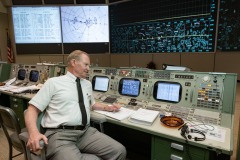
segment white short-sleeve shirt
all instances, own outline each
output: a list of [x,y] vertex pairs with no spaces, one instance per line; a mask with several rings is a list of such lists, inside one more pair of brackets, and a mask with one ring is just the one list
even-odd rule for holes
[[[67,71],[67,74],[62,76],[56,77],[51,78],[46,81],[43,86],[33,98],[28,103],[33,105],[42,111],[46,109],[46,110],[41,123],[42,126],[48,128],[55,128],[61,125],[66,125],[70,126],[81,125],[82,123],[82,118],[81,111],[79,107],[78,93],[76,83],[76,77],[71,73]],[[88,120],[87,125],[90,121],[90,113],[91,107],[95,102],[92,92],[92,86],[91,82],[85,79],[81,79],[80,81],[83,93],[84,102],[86,109]]]

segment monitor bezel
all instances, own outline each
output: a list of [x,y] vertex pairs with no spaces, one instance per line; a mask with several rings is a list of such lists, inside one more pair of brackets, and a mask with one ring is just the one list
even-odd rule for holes
[[[122,78],[121,80],[120,78],[118,91],[120,95],[132,97],[138,97],[140,95],[141,85],[141,81],[139,79],[133,78]],[[128,94],[124,94],[122,93],[123,83],[124,80],[129,80],[138,81],[139,82],[138,93],[137,95]]]
[[[182,86],[181,84],[177,82],[165,81],[156,81],[153,88],[153,98],[157,101],[167,102],[174,103],[179,103],[181,101],[182,95]],[[174,84],[176,84],[180,86],[179,91],[179,96],[177,101],[168,100],[164,99],[158,99],[157,97],[158,85],[159,83]]]
[[[35,83],[39,81],[40,73],[38,70],[30,70],[29,75],[29,82]],[[32,81],[31,79],[32,75],[31,77],[32,73],[33,72],[37,72],[38,74],[37,81]]]
[[[26,78],[27,73],[26,69],[20,68],[17,73],[17,80],[22,81],[24,81]],[[19,79],[19,74],[20,70],[23,71],[25,71],[24,78],[25,79]]]
[[[93,91],[103,92],[107,92],[109,90],[110,78],[107,76],[103,76],[95,75],[92,79],[92,87]],[[106,91],[95,89],[96,79],[97,78],[99,78],[97,77],[104,78],[108,79],[108,86]]]

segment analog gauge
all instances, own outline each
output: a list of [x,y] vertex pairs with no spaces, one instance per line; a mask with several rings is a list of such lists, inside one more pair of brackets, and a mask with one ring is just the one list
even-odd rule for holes
[[211,80],[209,76],[204,76],[202,80],[204,81],[202,82],[209,82]]

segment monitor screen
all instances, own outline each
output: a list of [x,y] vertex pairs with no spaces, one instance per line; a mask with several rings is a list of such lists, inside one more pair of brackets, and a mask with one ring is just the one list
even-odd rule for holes
[[62,27],[63,43],[78,43],[105,42],[109,42],[109,21],[108,6],[101,5],[99,6],[61,6],[61,17]]
[[36,70],[32,70],[30,71],[29,80],[31,82],[37,82],[39,78],[39,72]]
[[24,80],[26,76],[26,70],[24,69],[19,69],[18,72],[17,79],[20,80]]
[[182,88],[180,83],[174,82],[159,81],[154,84],[153,96],[155,100],[170,102],[174,103],[178,103],[181,99],[181,94]]
[[92,80],[93,88],[94,92],[95,91],[105,92],[108,91],[109,82],[109,78],[105,76],[94,76]]
[[128,96],[137,97],[139,95],[140,91],[140,87],[141,83],[140,80],[136,79],[126,78],[122,78],[119,83],[119,94]]
[[58,6],[36,6],[32,7],[28,6],[18,6],[16,7],[12,7],[12,12],[13,24],[15,39],[16,44],[35,43],[62,43],[61,36],[60,12],[60,11]]

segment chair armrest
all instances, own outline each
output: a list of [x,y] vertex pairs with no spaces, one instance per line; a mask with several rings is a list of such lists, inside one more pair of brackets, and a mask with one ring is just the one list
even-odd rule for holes
[[90,120],[96,123],[100,123],[98,124],[106,122],[107,120],[105,115],[102,115],[95,112],[92,112],[91,115]]
[[26,143],[27,143],[29,137],[28,132],[23,132],[19,134],[19,138]]
[[[23,132],[19,134],[19,138],[26,143],[28,142],[28,140],[29,136],[27,131],[25,132]],[[41,141],[40,139],[39,144],[42,149],[45,145],[44,141],[42,140]]]
[[90,121],[93,122],[94,125],[94,123],[99,125],[100,126],[100,130],[103,134],[104,133],[104,129],[103,124],[105,122],[107,122],[106,116],[104,115],[98,114],[94,112],[91,112],[91,116]]
[[[27,158],[28,160],[32,160],[32,158],[34,159],[37,157],[35,156],[40,156],[42,160],[46,160],[45,155],[45,149],[41,149],[40,151],[35,152],[31,152],[29,148],[28,149],[27,145],[24,146],[26,146],[26,150]],[[27,144],[29,136],[28,132],[26,131],[24,131],[19,134],[19,138],[23,141],[24,141],[25,144]],[[39,143],[40,147],[43,148],[45,147],[45,144],[43,140],[40,140]],[[34,154],[31,154],[32,153]]]

